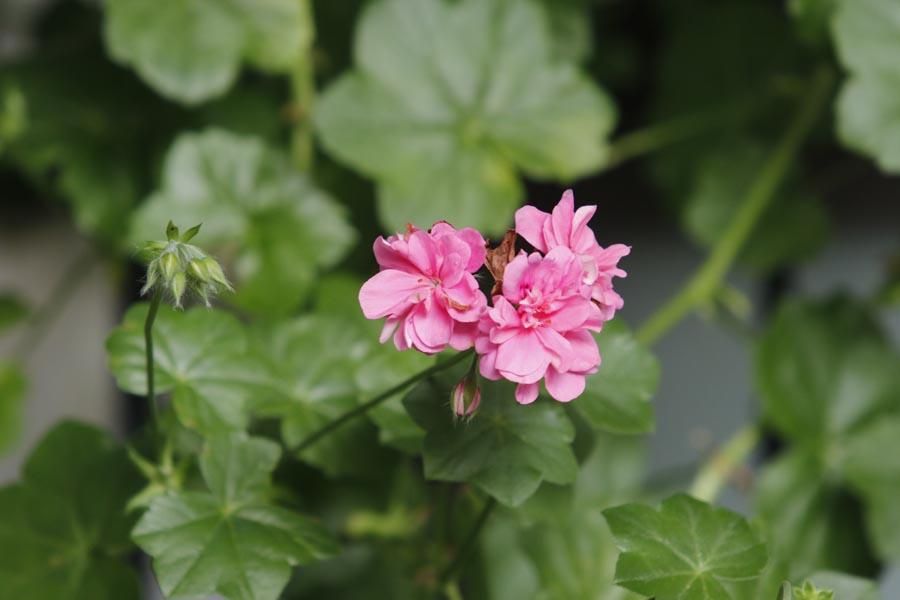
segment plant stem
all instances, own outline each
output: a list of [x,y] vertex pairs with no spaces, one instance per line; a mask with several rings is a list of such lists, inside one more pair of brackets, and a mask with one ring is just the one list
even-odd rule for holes
[[652,345],[694,308],[710,299],[714,294],[761,216],[769,205],[786,174],[801,145],[820,115],[832,90],[834,75],[830,70],[824,68],[814,74],[809,91],[790,125],[767,160],[759,174],[745,195],[735,216],[714,247],[707,259],[680,291],[658,310],[637,332],[638,340],[648,346]]
[[453,560],[442,573],[439,579],[438,589],[443,590],[457,570],[461,567],[470,556],[472,548],[476,542],[480,533],[496,505],[496,500],[490,496],[486,502],[469,532],[456,553]]
[[151,300],[144,327],[146,363],[147,399],[151,408],[154,424],[159,432],[161,426],[159,410],[156,401],[154,374],[154,369],[155,365],[152,332],[153,325],[157,315],[162,295],[158,289],[153,295]]
[[758,428],[754,425],[746,425],[735,433],[701,468],[696,477],[690,490],[690,494],[696,498],[708,502],[714,502],[718,496],[722,488],[737,467],[743,463],[758,443],[760,436]]
[[612,142],[605,168],[610,169],[630,160],[656,151],[671,145],[687,140],[735,121],[739,121],[753,113],[758,105],[757,100],[751,103],[741,101],[717,110],[695,113],[684,115],[625,134]]
[[27,319],[28,331],[18,341],[14,354],[23,359],[28,357],[38,346],[48,332],[52,323],[74,296],[78,288],[86,281],[87,277],[97,264],[97,259],[93,248],[89,248],[81,254],[75,257],[66,268],[58,281],[53,287],[45,303]]
[[434,365],[412,376],[354,408],[328,423],[308,436],[297,445],[288,450],[292,453],[300,453],[345,423],[367,412],[406,388],[434,374],[447,369],[469,357],[472,350],[462,352],[443,362]]
[[305,20],[309,24],[310,30],[308,44],[302,49],[290,78],[294,124],[291,139],[291,152],[295,166],[301,171],[308,172],[312,169],[314,154],[314,149],[311,117],[315,96],[315,86],[313,52],[313,41],[315,37],[315,28],[311,0],[298,0]]

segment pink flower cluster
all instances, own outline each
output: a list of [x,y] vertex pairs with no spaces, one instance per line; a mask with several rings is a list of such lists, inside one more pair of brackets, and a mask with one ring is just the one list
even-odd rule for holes
[[481,375],[490,380],[506,379],[517,383],[516,400],[524,405],[537,399],[541,379],[551,397],[566,403],[583,393],[586,376],[597,371],[601,358],[594,336],[624,303],[613,287],[613,278],[626,276],[616,263],[631,250],[621,243],[603,249],[587,224],[597,207],[588,205],[575,211],[572,191],[566,191],[550,215],[528,205],[516,211],[515,231],[537,251],[529,254],[523,250],[498,266],[495,260],[488,266],[497,279],[490,307],[474,276],[485,263],[487,255],[485,238],[471,228],[458,229],[439,221],[428,232],[409,226],[406,233],[376,240],[373,251],[382,270],[363,285],[358,296],[364,315],[370,319],[387,318],[380,341],[392,337],[399,351],[413,347],[429,355],[451,347],[460,351],[475,346]]

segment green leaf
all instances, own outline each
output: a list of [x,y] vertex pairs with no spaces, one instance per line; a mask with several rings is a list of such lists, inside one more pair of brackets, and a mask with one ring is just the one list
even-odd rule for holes
[[833,35],[838,55],[849,74],[841,90],[837,105],[837,127],[840,139],[847,146],[873,158],[882,170],[889,172],[900,172],[900,102],[895,91],[900,83],[900,65],[892,58],[900,52],[900,5],[890,0],[862,0],[851,2],[840,0],[832,20]]
[[[171,393],[176,414],[184,425],[204,433],[212,433],[245,428],[252,403],[262,402],[276,393],[270,374],[262,358],[251,352],[246,329],[235,317],[221,311],[198,308],[182,312],[161,305],[153,330],[156,390],[158,394]],[[129,393],[146,395],[144,324],[148,308],[147,304],[138,304],[128,310],[121,325],[107,339],[107,351],[110,368],[120,388]]]
[[[707,247],[714,245],[733,218],[747,189],[752,185],[767,159],[767,149],[761,143],[746,142],[739,144],[730,144],[726,152],[715,151],[697,161],[697,173],[683,213],[685,228],[697,242]],[[789,262],[796,262],[810,257],[826,242],[828,230],[828,217],[818,199],[804,192],[793,178],[761,217],[742,253],[742,261],[754,268],[765,271]]]
[[626,588],[662,600],[723,600],[733,598],[727,589],[728,584],[755,579],[760,574],[767,562],[765,546],[756,536],[745,519],[729,510],[714,507],[685,495],[676,495],[662,502],[659,509],[639,504],[628,504],[603,511],[621,552],[616,569],[616,582]]
[[[282,434],[287,447],[296,446],[310,434],[357,406],[359,394],[353,375],[357,366],[370,351],[376,340],[367,339],[354,324],[338,318],[319,315],[310,315],[286,322],[282,322],[259,333],[257,343],[265,348],[273,364],[276,384],[280,392],[276,403],[260,407],[264,411],[282,418]],[[344,425],[301,453],[299,457],[333,475],[370,472],[377,445],[373,428],[365,419],[357,419]]]
[[308,14],[297,0],[198,0],[173,0],[160,4],[147,3],[141,0],[108,0],[106,4],[105,39],[110,55],[120,63],[132,66],[144,80],[162,95],[187,104],[195,104],[221,95],[231,87],[237,77],[243,58],[259,67],[274,72],[287,72],[302,55],[311,40],[311,27]]
[[833,591],[835,600],[878,600],[880,596],[875,583],[869,580],[842,573],[826,571],[818,571],[807,578],[821,589],[827,589]]
[[814,44],[820,45],[827,39],[831,20],[839,0],[788,0],[788,11],[793,20],[798,31],[803,38]]
[[404,405],[414,421],[426,431],[423,453],[425,476],[429,479],[472,483],[505,505],[518,506],[536,491],[542,481],[561,484],[571,483],[577,477],[577,464],[570,445],[574,438],[574,428],[559,405],[544,399],[532,405],[520,405],[515,402],[512,385],[507,382],[481,381],[482,397],[480,408],[470,420],[460,420],[454,417],[449,405],[450,391],[462,374],[457,368],[420,383],[404,398]]
[[266,317],[285,315],[296,307],[313,285],[318,271],[336,264],[355,242],[355,233],[348,224],[343,210],[305,177],[293,171],[284,156],[264,146],[257,138],[239,136],[218,129],[196,134],[185,134],[178,138],[167,155],[160,189],[135,213],[130,239],[135,243],[157,238],[160,225],[170,219],[179,223],[203,223],[203,230],[198,240],[203,247],[235,253],[231,275],[238,283],[237,303]]
[[13,447],[18,440],[21,432],[23,414],[23,407],[27,385],[25,377],[18,365],[0,360],[0,456]]
[[651,432],[654,428],[654,412],[650,400],[657,388],[660,374],[659,364],[653,354],[638,343],[628,329],[616,320],[605,325],[603,332],[596,337],[603,357],[599,372],[588,377],[584,394],[575,401],[574,405],[588,420],[592,426],[612,432],[633,434]]
[[44,437],[24,465],[21,482],[0,489],[0,546],[6,550],[0,554],[0,588],[5,596],[33,600],[85,599],[98,600],[137,600],[139,596],[137,576],[128,565],[128,556],[132,549],[127,536],[132,522],[125,514],[125,505],[138,486],[138,479],[124,453],[107,434],[87,425],[66,422],[57,426]]
[[865,309],[845,299],[836,299],[816,304],[788,303],[780,309],[769,329],[763,335],[756,354],[756,381],[761,393],[766,416],[786,437],[814,447],[824,447],[836,436],[847,433],[880,411],[896,405],[898,379],[895,354],[890,350],[872,319]]
[[376,179],[379,185],[379,214],[386,227],[397,229],[412,221],[424,226],[440,219],[497,233],[505,229],[523,194],[517,171],[536,177],[568,180],[600,168],[607,158],[606,140],[616,117],[611,101],[570,63],[555,58],[546,15],[540,6],[530,1],[468,0],[452,3],[441,0],[380,0],[365,11],[354,39],[357,70],[341,78],[326,91],[316,109],[315,120],[325,148],[342,161]]
[[11,294],[2,294],[0,297],[0,335],[8,329],[22,322],[29,314],[29,309],[22,299],[15,295]]
[[218,593],[230,600],[276,600],[287,583],[293,566],[316,560],[337,552],[337,544],[324,528],[309,519],[272,503],[270,477],[280,455],[279,447],[271,441],[248,437],[240,432],[214,436],[208,440],[200,459],[200,469],[209,491],[188,491],[159,496],[151,501],[149,508],[134,528],[133,538],[153,559],[154,570],[163,593],[168,597],[198,596]]

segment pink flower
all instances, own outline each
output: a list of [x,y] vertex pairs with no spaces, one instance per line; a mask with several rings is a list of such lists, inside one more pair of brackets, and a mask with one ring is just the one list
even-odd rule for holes
[[578,256],[583,267],[583,282],[591,287],[591,296],[600,308],[604,321],[612,318],[615,312],[623,306],[623,300],[613,289],[612,277],[626,277],[626,272],[616,266],[619,260],[630,253],[630,247],[622,244],[617,244],[604,248],[597,243],[593,231],[586,225],[597,209],[595,205],[581,207],[574,211],[574,193],[568,189],[550,215],[532,206],[524,206],[517,211],[515,217],[516,232],[537,250],[544,253],[558,247],[566,247]]
[[480,372],[484,377],[494,380],[504,378],[517,383],[516,400],[523,404],[534,402],[539,392],[539,383],[542,378],[549,394],[557,400],[567,402],[581,394],[585,386],[585,376],[596,371],[600,363],[600,353],[591,331],[599,331],[603,323],[602,311],[591,299],[591,287],[584,282],[582,260],[566,246],[556,246],[544,256],[522,252],[506,266],[501,293],[493,298],[493,307],[487,310],[479,325],[476,350],[480,355]]
[[369,319],[387,318],[381,337],[382,344],[393,334],[395,346],[401,351],[412,347],[429,354],[437,353],[449,346],[461,351],[473,345],[478,322],[486,307],[486,299],[472,274],[482,266],[485,258],[485,239],[471,227],[457,230],[446,222],[437,222],[428,233],[410,226],[405,234],[376,239],[373,251],[382,270],[366,282],[359,291],[359,301],[364,314]]

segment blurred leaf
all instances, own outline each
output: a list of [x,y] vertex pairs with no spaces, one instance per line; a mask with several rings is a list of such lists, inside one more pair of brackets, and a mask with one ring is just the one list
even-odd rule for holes
[[639,344],[628,329],[616,320],[604,325],[604,330],[597,337],[602,357],[602,362],[598,373],[588,377],[585,393],[574,402],[574,406],[586,417],[593,427],[613,432],[633,434],[651,432],[655,427],[653,406],[650,401],[658,386],[660,371],[658,362],[652,353]]
[[27,381],[19,366],[13,363],[0,361],[0,456],[13,447],[19,438],[22,426],[23,408],[27,386]]
[[154,570],[165,596],[199,596],[218,593],[229,600],[276,600],[289,580],[292,567],[320,559],[337,552],[340,548],[328,531],[309,519],[272,503],[270,476],[280,456],[280,448],[272,441],[247,437],[243,432],[213,436],[209,439],[200,459],[200,469],[209,491],[188,491],[160,496],[152,500],[149,508],[134,528],[133,538],[153,559]]
[[833,476],[825,471],[818,457],[804,450],[792,450],[765,466],[760,475],[756,489],[756,511],[768,533],[767,539],[771,556],[789,566],[788,576],[801,577],[816,569],[829,568],[866,572],[875,568],[870,552],[859,503],[852,498],[849,493],[830,480]]
[[14,85],[7,85],[0,88],[0,156],[7,146],[21,136],[28,126],[28,108],[25,96],[19,87]]
[[[708,247],[714,245],[733,218],[742,200],[760,172],[767,158],[766,149],[758,143],[748,142],[730,146],[726,152],[714,152],[697,160],[697,174],[683,214],[686,230],[701,244]],[[827,240],[828,218],[818,199],[802,191],[795,180],[784,189],[761,217],[742,252],[742,260],[753,268],[765,271],[786,263],[811,257]]]
[[897,91],[900,81],[900,65],[894,58],[900,51],[900,5],[892,0],[860,0],[852,2],[842,0],[838,2],[832,22],[835,45],[842,64],[850,72],[841,90],[837,105],[837,130],[843,144],[873,158],[882,170],[895,173],[900,172],[900,100]]
[[140,597],[136,573],[128,565],[128,556],[132,548],[128,538],[131,521],[126,515],[125,506],[129,498],[137,489],[139,481],[124,453],[107,434],[87,425],[65,422],[50,431],[31,454],[23,468],[21,482],[0,489],[0,548],[0,587],[5,597],[33,600],[85,599],[98,600],[136,600]]
[[732,582],[755,579],[767,563],[765,546],[756,536],[745,519],[726,509],[716,508],[685,495],[676,495],[662,502],[659,509],[639,504],[628,504],[604,511],[607,522],[622,552],[616,567],[616,582],[626,588],[662,600],[722,600],[732,598],[725,587]]
[[876,584],[869,580],[842,573],[823,571],[819,571],[808,577],[817,587],[834,591],[834,600],[878,600],[880,596]]
[[513,386],[507,382],[481,381],[482,401],[479,409],[470,420],[455,419],[449,406],[450,391],[462,374],[457,370],[451,370],[420,383],[404,398],[404,405],[416,423],[426,430],[423,453],[425,476],[430,479],[471,483],[507,506],[517,506],[533,494],[543,481],[561,484],[571,483],[577,477],[577,464],[570,445],[574,438],[574,428],[559,405],[545,400],[526,406],[517,404],[514,399]]
[[475,226],[496,234],[506,228],[523,194],[517,168],[534,177],[568,180],[599,168],[607,158],[606,138],[615,121],[615,110],[607,96],[568,63],[555,60],[546,14],[532,1],[464,0],[451,4],[441,0],[380,0],[365,11],[355,36],[356,71],[342,77],[326,91],[317,108],[315,120],[325,148],[346,163],[376,179],[379,184],[379,215],[388,229],[401,229],[408,221],[424,226],[443,218],[459,226]]
[[[273,326],[259,336],[258,343],[272,359],[280,393],[278,403],[261,409],[282,418],[282,434],[287,447],[296,446],[310,434],[357,406],[359,392],[353,377],[354,370],[375,343],[365,338],[354,324],[338,318],[320,315],[309,315]],[[324,470],[329,475],[371,473],[378,448],[372,426],[364,419],[355,419],[323,438],[300,454],[301,459]]]
[[817,304],[788,303],[781,308],[759,345],[756,357],[756,373],[757,385],[762,394],[766,418],[791,440],[817,448],[827,447],[838,436],[848,433],[871,418],[880,411],[899,406],[898,397],[897,357],[885,342],[872,318],[863,307],[849,300],[840,298]]
[[106,0],[105,38],[109,54],[120,63],[132,66],[144,80],[163,96],[187,104],[195,104],[221,95],[235,82],[243,58],[263,69],[275,72],[288,72],[312,39],[312,31],[308,16],[298,0],[169,0],[163,3],[148,3],[143,0]]
[[330,267],[340,260],[356,239],[343,211],[330,197],[312,185],[308,179],[292,170],[285,157],[267,148],[256,138],[240,136],[219,130],[210,130],[203,133],[181,135],[167,154],[161,186],[136,213],[132,225],[131,239],[135,243],[158,238],[161,225],[170,220],[180,223],[203,223],[203,231],[198,241],[201,246],[220,249],[223,255],[236,254],[232,275],[237,281],[237,304],[267,317],[287,314],[299,304],[312,286],[319,269]]
[[[155,366],[155,381],[157,394],[171,393],[176,414],[184,425],[205,434],[246,428],[252,403],[261,402],[278,392],[262,357],[251,351],[246,330],[236,318],[222,311],[197,308],[182,312],[161,305],[153,330]],[[148,308],[147,303],[133,305],[126,314],[121,325],[108,338],[106,346],[110,368],[120,388],[129,393],[146,395],[144,324]]]
[[23,300],[17,296],[12,294],[0,294],[0,334],[23,321],[29,314],[29,310]]
[[590,4],[591,0],[539,0],[546,10],[555,56],[565,61],[575,61],[582,62],[589,58],[593,47],[593,36]]
[[831,20],[839,0],[788,0],[788,12],[794,20],[797,29],[801,36],[812,43],[821,44],[828,38]]

